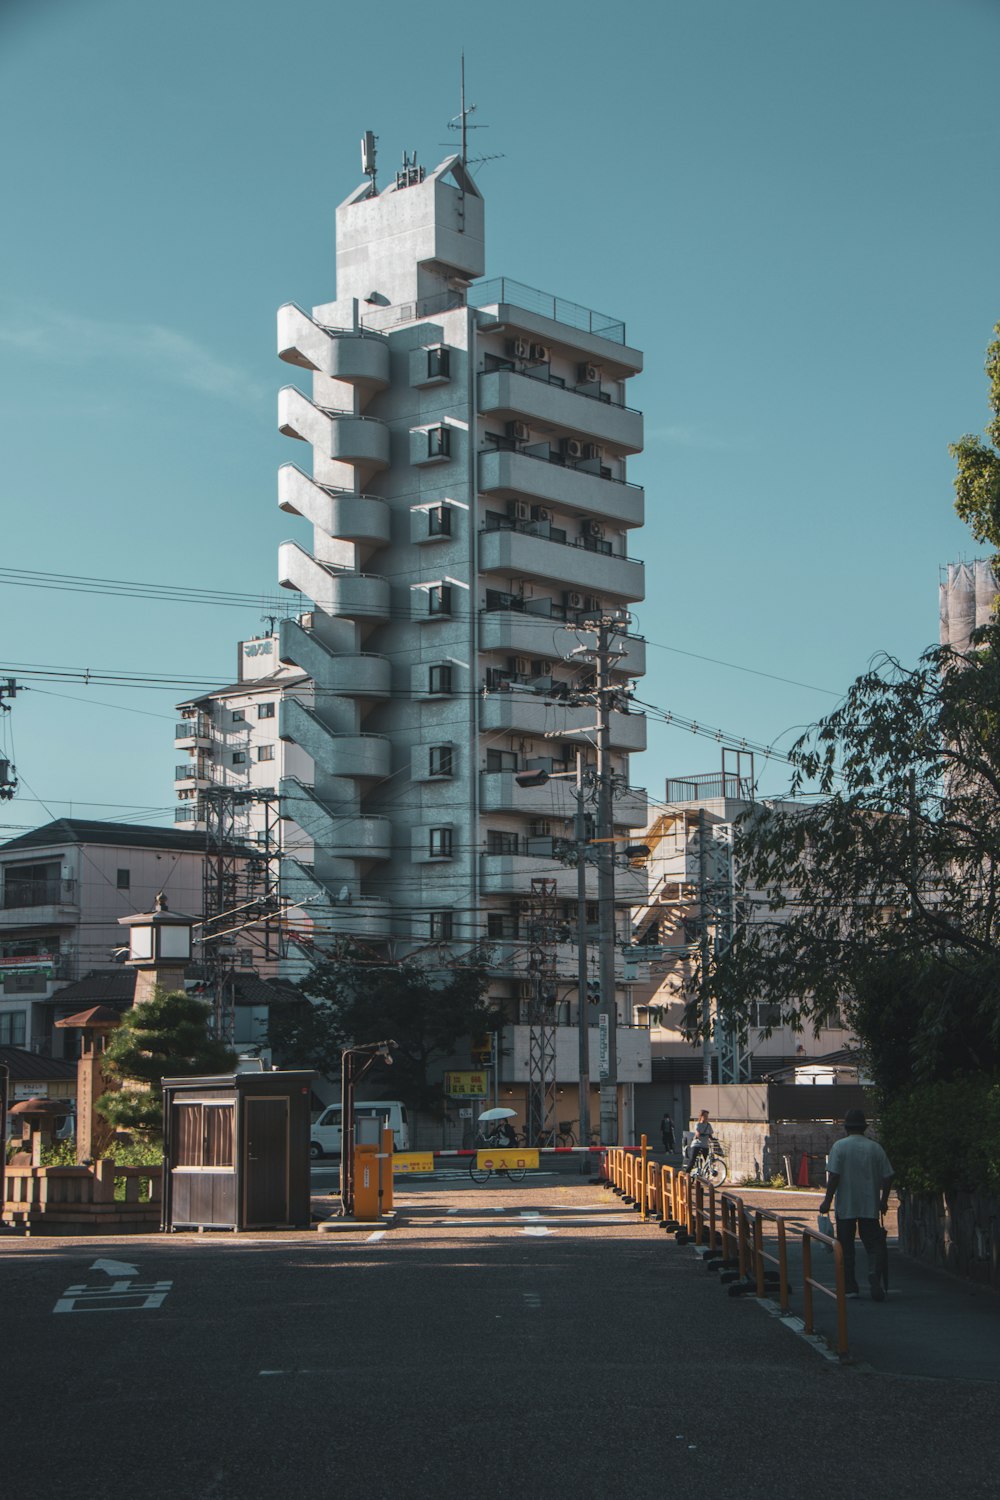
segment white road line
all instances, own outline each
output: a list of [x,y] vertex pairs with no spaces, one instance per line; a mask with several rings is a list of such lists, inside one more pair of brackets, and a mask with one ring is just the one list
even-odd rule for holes
[[383,1228],[374,1232],[367,1237],[366,1243],[376,1242],[382,1239],[386,1232]]
[[541,1236],[551,1234],[556,1232],[546,1227],[541,1225],[527,1225],[520,1232],[525,1235]]

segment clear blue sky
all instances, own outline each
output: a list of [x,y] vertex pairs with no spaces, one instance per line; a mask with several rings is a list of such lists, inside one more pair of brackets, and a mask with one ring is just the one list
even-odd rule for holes
[[[637,619],[653,646],[642,696],[683,716],[767,743],[824,712],[880,649],[910,660],[936,637],[938,565],[977,550],[953,512],[948,442],[987,421],[983,353],[1000,313],[997,82],[1000,6],[995,0],[634,0],[619,6],[572,0],[466,7],[429,0],[364,7],[319,0],[177,0],[165,7],[120,0],[7,0],[0,10],[0,126],[5,229],[0,244],[0,375],[4,566],[276,594],[276,544],[298,524],[275,507],[275,471],[292,446],[276,433],[275,393],[289,373],[275,358],[274,309],[287,299],[309,305],[333,296],[333,208],[359,181],[358,137],[374,128],[387,169],[407,147],[430,166],[446,153],[464,45],[477,151],[504,154],[478,172],[487,203],[488,275],[505,274],[622,318],[648,360],[635,397],[647,414],[647,449],[632,471],[647,487],[647,524],[633,548],[647,563],[649,596]],[[121,691],[66,684],[70,699],[25,692],[11,714],[23,798],[0,806],[3,822],[30,827],[49,815],[114,816],[173,805],[173,705],[184,691]],[[0,587],[0,666],[30,662],[232,680],[236,639],[260,628],[259,612]],[[678,731],[651,728],[651,751],[634,765],[634,779],[662,797],[664,776],[717,768],[717,745]],[[804,684],[795,686],[680,654],[694,653]]]

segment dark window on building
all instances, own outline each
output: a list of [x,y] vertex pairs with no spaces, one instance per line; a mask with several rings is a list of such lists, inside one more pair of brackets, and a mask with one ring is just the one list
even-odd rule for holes
[[130,890],[130,869],[118,868],[116,872],[116,888],[120,890]]
[[451,453],[451,431],[449,426],[438,426],[428,429],[427,434],[428,447],[427,451],[428,457],[449,457]]
[[499,939],[516,939],[518,935],[518,921],[516,917],[507,916],[502,913],[488,913],[487,918],[487,934],[490,938]]
[[453,936],[453,913],[449,911],[438,911],[430,913],[430,935],[432,939],[441,940],[451,940]]
[[774,1027],[781,1025],[781,1006],[778,1004],[759,1002],[754,1005],[755,1017],[754,1024],[760,1028]]
[[432,857],[451,858],[453,845],[452,827],[438,827],[429,829],[429,852]]
[[427,513],[428,523],[428,535],[433,536],[452,536],[452,509],[448,506],[437,506],[429,509]]
[[245,764],[247,758],[245,753],[241,751],[232,752],[232,765],[240,765]]
[[427,379],[442,378],[446,379],[450,378],[450,350],[444,346],[436,346],[427,350]]
[[518,769],[518,756],[515,752],[489,748],[486,753],[486,772],[499,772],[506,771],[515,773]]
[[258,762],[274,761],[274,744],[264,744],[257,747],[257,758]]
[[62,888],[60,862],[38,864],[8,865],[4,873],[3,907],[7,909],[56,904],[60,901]]
[[433,616],[450,616],[452,611],[452,589],[450,585],[442,584],[432,587],[428,592],[428,613]]
[[486,853],[493,855],[516,855],[518,851],[518,834],[515,832],[495,830],[488,830],[486,837]]
[[450,744],[430,746],[429,757],[429,771],[432,776],[444,776],[451,777],[454,773],[454,761],[453,746]]
[[433,694],[450,694],[452,690],[452,668],[450,664],[436,664],[429,667],[429,691]]
[[0,1014],[0,1045],[20,1047],[25,1046],[26,1034],[26,1019],[24,1010]]
[[245,722],[245,712],[241,709],[232,710],[232,721],[235,723],[240,723]]
[[259,703],[257,706],[257,715],[258,719],[267,719],[275,717],[275,705],[273,701]]

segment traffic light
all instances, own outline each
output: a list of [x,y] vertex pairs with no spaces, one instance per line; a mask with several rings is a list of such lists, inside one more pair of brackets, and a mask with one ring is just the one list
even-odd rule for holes
[[586,987],[588,1004],[599,1006],[601,1002],[601,988],[599,980],[595,979],[588,979]]

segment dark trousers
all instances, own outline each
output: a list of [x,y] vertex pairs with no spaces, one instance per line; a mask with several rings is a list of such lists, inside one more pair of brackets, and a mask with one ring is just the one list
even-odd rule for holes
[[857,1290],[855,1258],[855,1234],[859,1234],[868,1258],[869,1277],[881,1271],[882,1234],[879,1219],[870,1218],[844,1218],[837,1216],[836,1233],[843,1250],[845,1284],[847,1290]]

